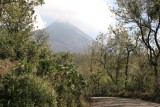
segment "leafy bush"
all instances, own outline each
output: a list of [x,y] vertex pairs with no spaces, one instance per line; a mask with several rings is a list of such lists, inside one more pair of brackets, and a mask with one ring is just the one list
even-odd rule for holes
[[55,87],[56,91],[58,95],[58,106],[61,107],[78,107],[82,106],[81,102],[81,98],[80,98],[83,92],[83,90],[85,87],[86,83],[84,79],[80,73],[76,71],[76,68],[72,60],[72,58],[69,53],[65,53],[58,57],[55,62],[57,63],[56,67],[58,71],[55,75],[54,78],[55,78],[54,80],[55,82],[53,83]]
[[12,71],[12,73],[14,73],[16,75],[20,75],[30,73],[32,72],[33,66],[31,63],[28,63],[24,60],[20,62]]
[[56,107],[56,97],[54,89],[52,89],[50,85],[45,81],[40,78],[37,77],[30,74],[26,74],[20,75],[19,76],[14,74],[7,74],[2,77],[2,81],[3,87],[0,93],[0,106],[7,107],[44,107]]
[[70,54],[66,53],[61,53],[63,54],[58,54],[54,59],[40,60],[37,69],[37,75],[41,77],[47,78],[52,84],[53,88],[54,87],[57,94],[57,106],[60,107],[80,107],[81,105],[81,103],[80,98],[82,94],[82,90],[84,89],[85,85],[85,81],[81,74],[76,71],[76,68],[72,61]]
[[37,71],[37,75],[44,76],[42,75],[47,75],[53,72],[53,69],[55,71],[56,70],[54,65],[55,65],[53,61],[54,60],[48,60],[42,59],[44,60],[40,60],[38,64]]

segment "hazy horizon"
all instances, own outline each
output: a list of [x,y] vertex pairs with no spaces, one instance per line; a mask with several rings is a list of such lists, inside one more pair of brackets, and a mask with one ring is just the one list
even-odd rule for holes
[[94,38],[101,32],[106,32],[109,25],[110,24],[114,24],[115,22],[113,15],[110,11],[108,7],[109,6],[113,5],[114,0],[67,0],[69,1],[61,0],[56,0],[48,1],[50,0],[45,0],[45,4],[36,8],[37,22],[39,22],[35,25],[40,27],[38,28],[43,28],[49,25],[55,21],[57,20],[70,23],[71,24],[77,27],[93,38]]

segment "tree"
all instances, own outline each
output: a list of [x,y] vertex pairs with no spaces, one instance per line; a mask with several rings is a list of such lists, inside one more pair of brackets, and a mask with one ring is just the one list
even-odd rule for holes
[[107,34],[105,34],[101,33],[101,34],[97,36],[96,41],[93,46],[92,49],[92,50],[94,57],[95,63],[96,61],[98,68],[102,71],[96,74],[104,74],[104,71],[108,76],[108,81],[112,84],[112,88],[115,90],[111,90],[116,92],[121,89],[117,88],[114,87],[118,87],[120,83],[121,82],[120,77],[122,73],[121,72],[123,68],[124,58],[124,53],[123,55],[124,50],[122,45],[120,43],[119,39],[119,36],[113,37],[115,36],[112,35],[111,37],[111,33]]
[[[95,57],[94,55],[96,61],[98,62],[99,66],[103,66],[102,67],[107,73],[109,77],[114,84],[117,84],[118,80],[117,82],[118,79],[117,76],[118,78],[118,73],[116,73],[116,78],[114,78],[114,73],[111,71],[114,69],[110,69],[108,66],[109,61],[108,60],[108,56],[109,58],[107,51],[107,44],[106,35],[102,33],[101,34],[97,36],[96,41],[93,46],[94,50],[91,50],[95,52],[94,53]],[[112,57],[111,55],[110,57]],[[111,61],[113,61],[112,59]]]
[[[0,32],[4,31],[7,33],[4,35],[0,35],[0,38],[4,38],[5,41],[1,41],[2,46],[3,45],[5,44],[7,48],[3,48],[5,49],[0,52],[1,59],[2,58],[12,57],[14,59],[22,59],[26,56],[27,52],[27,45],[29,45],[32,37],[33,25],[34,20],[33,21],[34,8],[36,6],[42,3],[42,1],[38,0],[31,0],[27,1],[23,0],[17,0],[14,2],[5,2],[5,4],[3,7],[2,15],[0,18],[0,24],[1,22],[0,28],[1,26]],[[12,50],[11,52],[8,50]],[[34,17],[35,20],[36,17]],[[8,48],[12,47],[11,48],[11,49]],[[7,55],[9,56],[6,56]]]
[[159,35],[160,19],[160,0],[117,0],[118,9],[113,9],[113,12],[117,15],[119,19],[127,24],[129,24],[134,28],[138,29],[140,32],[141,40],[145,46],[148,52],[147,51],[149,62],[150,60],[151,67],[152,65],[154,69],[155,87],[155,91],[159,91],[160,90],[159,83],[159,79],[158,62],[160,54],[160,45],[158,35]]
[[[20,0],[0,0],[0,17],[1,17],[1,13],[2,13],[3,8],[6,4],[12,3],[12,2],[19,2]],[[35,5],[38,5],[40,3],[40,4],[43,4],[44,2],[43,0],[31,0],[31,2],[33,2]],[[24,1],[26,2],[25,0],[23,0]],[[21,0],[22,1],[22,0]]]
[[[119,55],[123,56],[124,54],[124,59],[122,60],[126,60],[124,61],[125,73],[124,71],[125,79],[125,91],[127,90],[128,80],[128,76],[129,70],[128,72],[129,65],[129,61],[131,52],[133,52],[137,46],[138,41],[138,37],[137,33],[129,34],[129,32],[126,27],[125,28],[123,24],[117,24],[115,28],[111,27],[109,28],[110,32],[109,36],[110,34],[110,36],[113,35],[113,37],[109,39],[111,40],[107,41],[110,42],[107,44],[113,44],[109,47],[111,48],[115,47],[114,50],[116,50],[118,52],[117,56],[121,56]],[[134,37],[136,37],[135,39],[134,41]],[[121,60],[123,58],[119,59]],[[134,44],[135,42],[135,46]],[[120,65],[119,63],[118,65]]]

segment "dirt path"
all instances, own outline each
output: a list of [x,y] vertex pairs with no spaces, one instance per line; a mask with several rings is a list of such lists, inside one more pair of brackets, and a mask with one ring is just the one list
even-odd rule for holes
[[117,97],[92,97],[92,103],[87,107],[160,107],[160,104],[152,103],[150,102],[144,101],[137,99],[120,98]]

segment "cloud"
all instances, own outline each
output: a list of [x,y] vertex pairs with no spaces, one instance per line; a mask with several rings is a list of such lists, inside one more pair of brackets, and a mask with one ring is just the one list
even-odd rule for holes
[[103,0],[45,0],[45,5],[37,7],[36,10],[36,12],[42,16],[43,16],[55,19],[62,21],[66,21],[78,27],[87,33],[94,33],[105,32],[107,29],[108,25],[113,23],[115,22],[113,18],[110,16],[114,15],[110,12],[106,2]]

